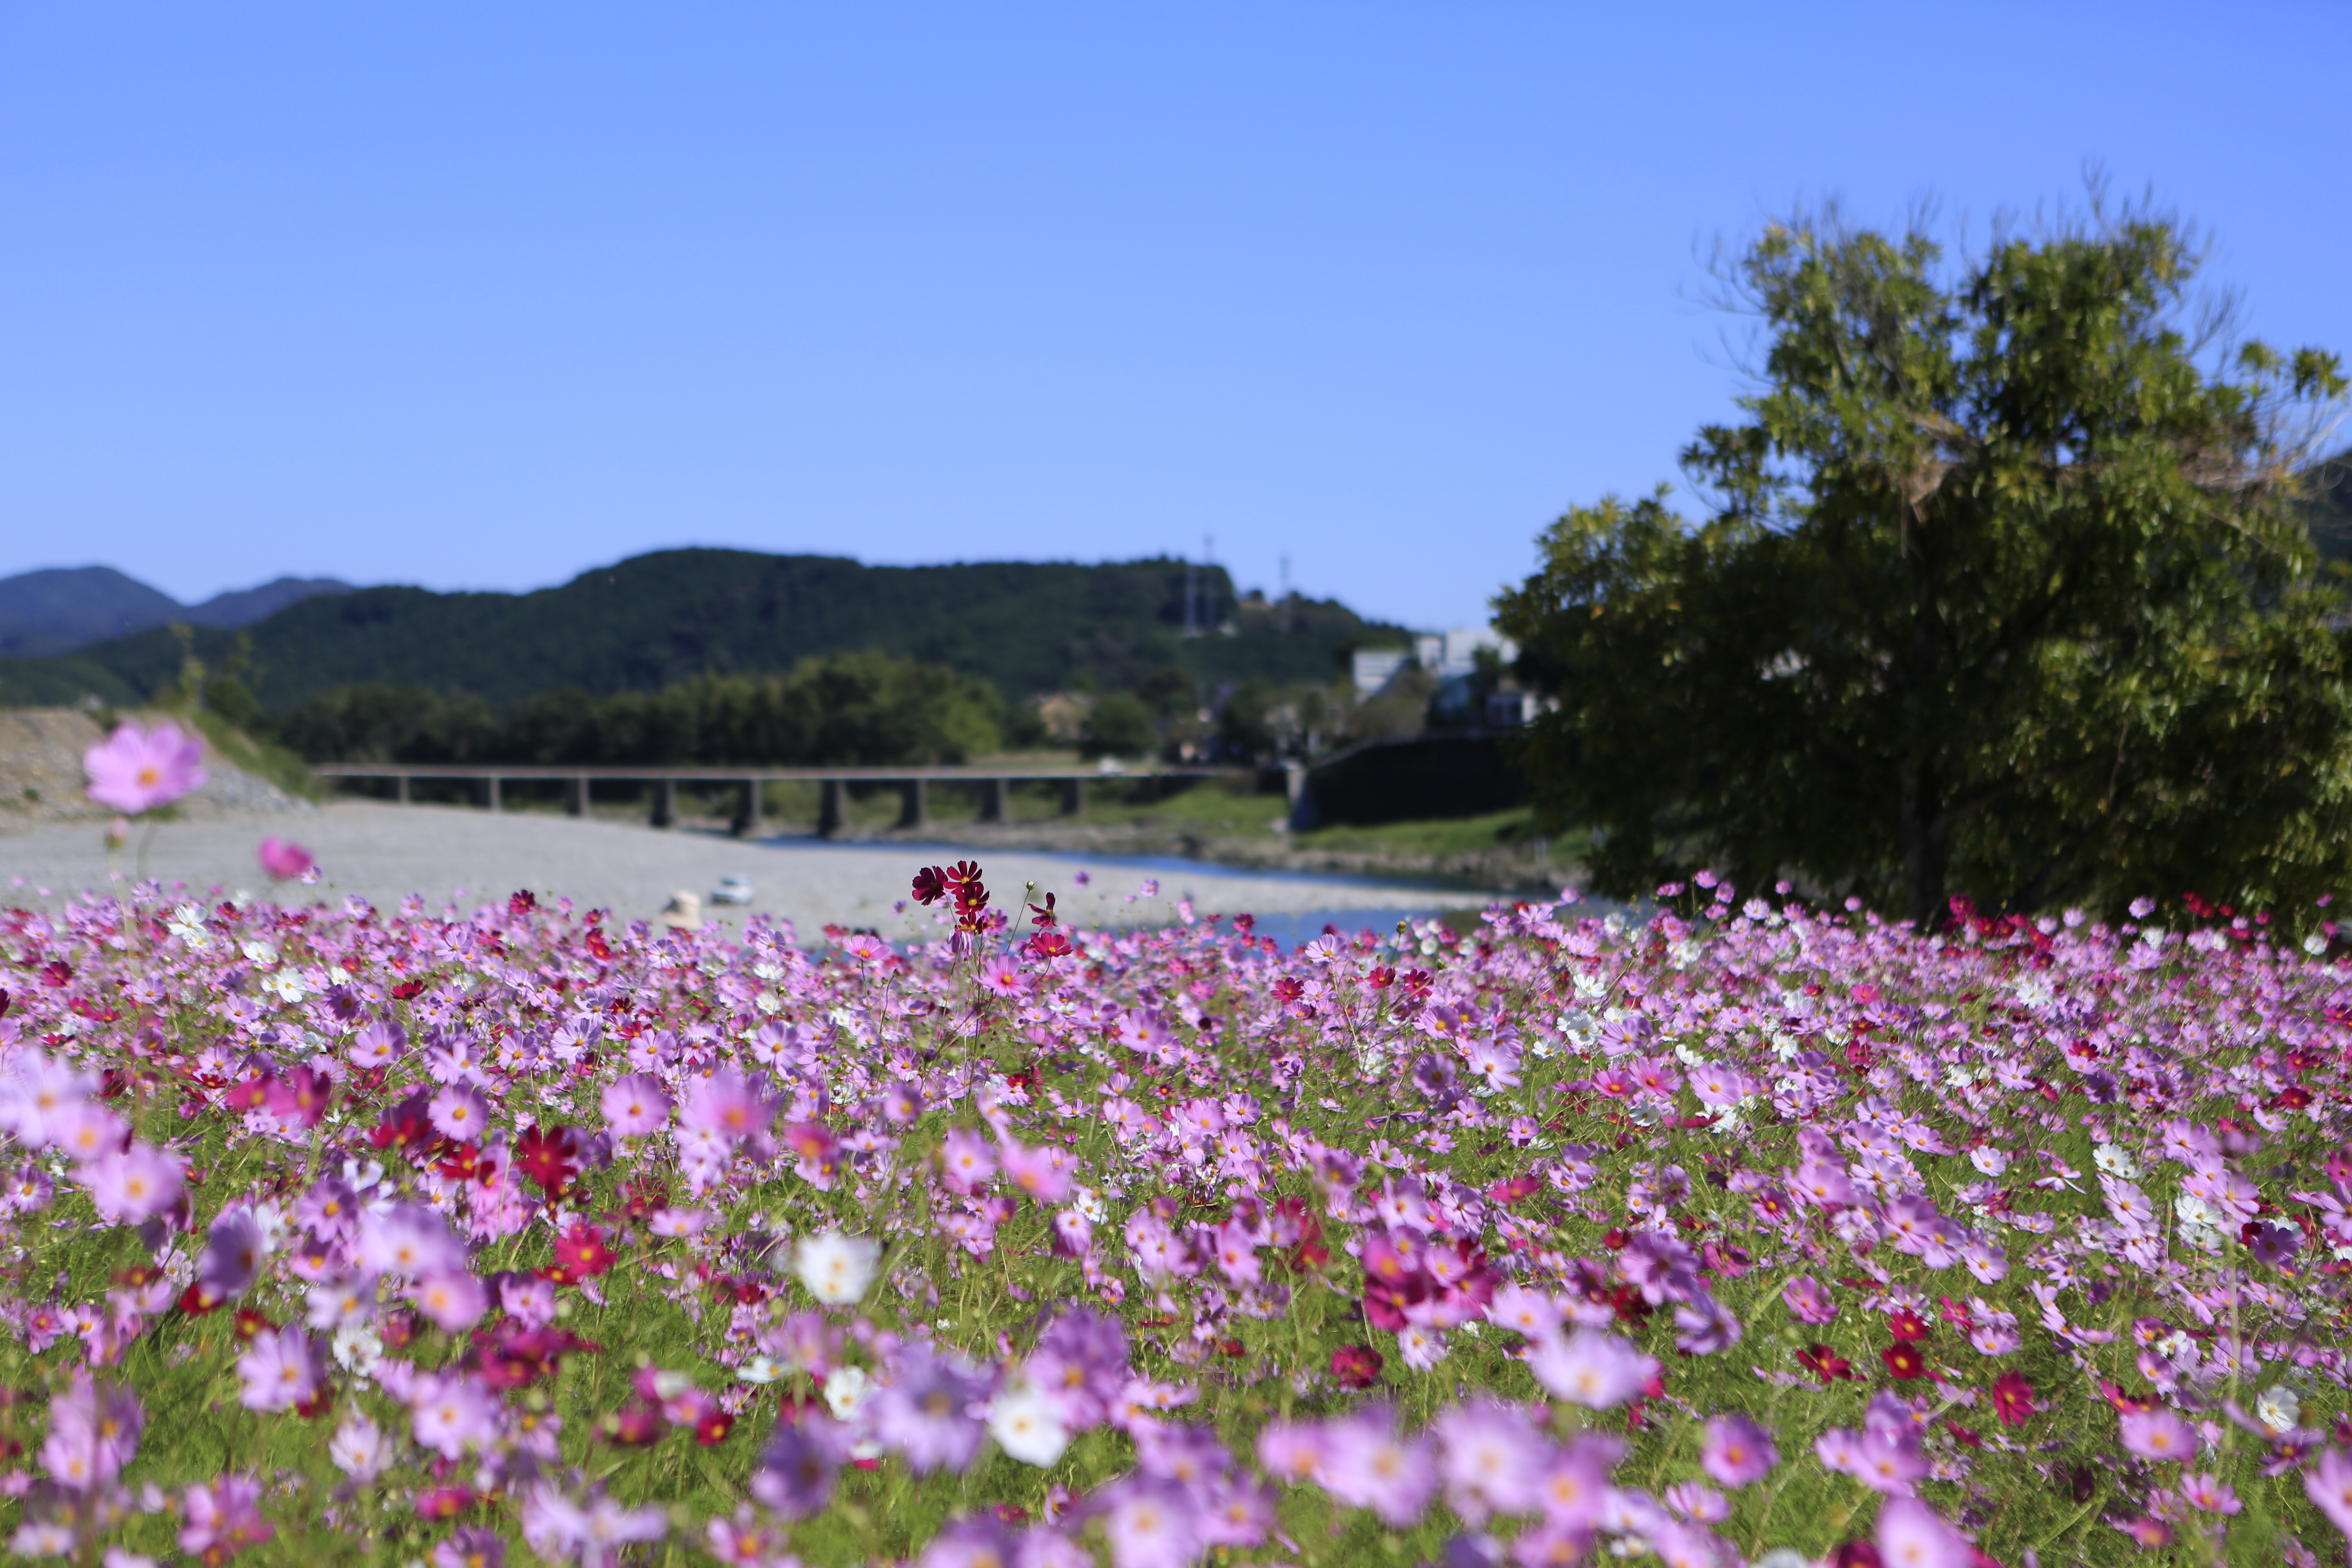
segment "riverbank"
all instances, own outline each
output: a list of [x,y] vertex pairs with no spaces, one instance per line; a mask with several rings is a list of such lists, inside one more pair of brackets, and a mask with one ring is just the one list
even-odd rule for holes
[[[654,919],[677,891],[696,894],[705,914],[735,930],[751,910],[788,920],[809,940],[826,925],[870,929],[895,940],[932,931],[929,913],[905,902],[912,872],[950,836],[980,854],[999,903],[1011,909],[1025,882],[1055,894],[1069,921],[1091,926],[1156,924],[1180,918],[1179,901],[1190,897],[1199,911],[1299,918],[1359,912],[1368,922],[1482,901],[1478,890],[1445,891],[1399,880],[1313,878],[1205,866],[1119,867],[1109,851],[1050,852],[934,832],[925,844],[734,839],[710,827],[652,828],[640,824],[450,806],[397,806],[344,799],[293,822],[277,814],[232,814],[138,829],[112,865],[98,824],[51,825],[0,836],[0,902],[56,907],[74,892],[143,875],[239,900],[260,896],[292,905],[356,894],[386,910],[414,892],[436,909],[453,902],[464,909],[520,889],[613,910],[616,919]],[[265,833],[296,837],[317,858],[322,875],[316,886],[269,883],[255,857]],[[741,908],[713,905],[709,895],[729,877],[750,884],[751,902]]]

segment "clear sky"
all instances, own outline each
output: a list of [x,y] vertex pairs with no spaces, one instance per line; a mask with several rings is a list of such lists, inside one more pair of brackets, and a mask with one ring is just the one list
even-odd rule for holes
[[2244,289],[2250,327],[2275,342],[2352,351],[2352,128],[2340,70],[2352,53],[2352,5],[1622,5],[1377,4],[546,5],[20,5],[0,7],[0,572],[103,562],[189,599],[289,573],[450,587],[530,588],[653,547],[698,542],[908,563],[1215,552],[1244,584],[1297,585],[1418,626],[1464,622],[1531,563],[1534,534],[1566,505],[1674,478],[1675,450],[1738,390],[1702,264],[1707,244],[1825,192],[1878,220],[1932,193],[1951,219],[2078,197],[2086,159],[2210,226],[2221,243],[2210,278]]

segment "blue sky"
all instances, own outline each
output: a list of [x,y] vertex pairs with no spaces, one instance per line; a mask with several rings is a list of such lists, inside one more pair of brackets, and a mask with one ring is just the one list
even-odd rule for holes
[[1214,549],[1244,584],[1279,581],[1421,626],[1474,619],[1564,506],[1675,478],[1675,450],[1738,389],[1703,255],[1801,199],[1835,192],[1860,216],[1891,220],[1930,194],[1951,221],[2078,197],[2086,159],[2213,229],[2212,279],[2242,289],[2254,332],[2352,353],[2352,227],[2340,63],[2352,53],[2352,5],[12,5],[0,20],[0,571],[105,562],[189,599],[288,573],[452,587],[530,588],[640,551],[693,542],[907,563],[964,559],[1113,559]]

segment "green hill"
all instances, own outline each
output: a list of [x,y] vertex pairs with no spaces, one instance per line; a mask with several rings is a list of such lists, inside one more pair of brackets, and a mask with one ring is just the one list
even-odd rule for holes
[[[589,572],[561,586],[521,595],[379,587],[297,603],[238,633],[197,628],[194,651],[215,671],[233,668],[267,712],[280,716],[340,686],[388,683],[476,696],[501,708],[551,691],[652,691],[697,675],[783,670],[809,655],[870,649],[950,668],[990,682],[1010,700],[1084,682],[1118,690],[1171,665],[1213,686],[1257,677],[1280,681],[1331,679],[1342,651],[1370,637],[1391,642],[1401,635],[1329,601],[1239,599],[1222,568],[1201,570],[1207,619],[1232,631],[1184,637],[1187,566],[1168,558],[1103,565],[1007,563],[882,568],[845,559],[690,548],[656,552]],[[156,629],[47,658],[0,659],[0,703],[74,703],[88,694],[121,704],[162,689],[177,677],[184,649],[173,633]]]

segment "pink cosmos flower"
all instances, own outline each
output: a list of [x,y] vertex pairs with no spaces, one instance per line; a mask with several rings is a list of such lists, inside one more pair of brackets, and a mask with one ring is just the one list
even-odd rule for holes
[[479,1321],[488,1306],[488,1294],[480,1279],[465,1269],[437,1272],[420,1281],[408,1294],[419,1310],[441,1330],[451,1333],[461,1332]]
[[1255,1453],[1261,1469],[1289,1485],[1297,1485],[1321,1479],[1328,1446],[1324,1428],[1315,1425],[1276,1420],[1262,1427],[1255,1441]]
[[47,1118],[53,1145],[73,1161],[85,1163],[121,1148],[130,1124],[112,1110],[100,1104],[87,1102],[64,1108]]
[[1072,1184],[1069,1155],[1062,1149],[1049,1145],[1025,1147],[1007,1135],[1003,1141],[1002,1165],[1007,1178],[1041,1204],[1059,1204],[1068,1197]]
[[1515,1282],[1499,1287],[1485,1310],[1488,1321],[1498,1327],[1517,1331],[1533,1342],[1556,1332],[1563,1319],[1559,1309],[1550,1297]]
[[987,1394],[987,1384],[976,1370],[953,1355],[942,1355],[918,1342],[903,1348],[890,1382],[874,1400],[872,1409],[875,1436],[886,1446],[901,1453],[919,1475],[943,1468],[961,1472],[969,1467],[977,1452],[984,1431],[971,1408]]
[[101,1217],[116,1225],[134,1225],[173,1207],[184,1190],[181,1161],[145,1142],[134,1141],[128,1150],[102,1156],[83,1168],[80,1174]]
[[1714,1416],[1707,1424],[1699,1464],[1706,1473],[1723,1486],[1737,1489],[1765,1478],[1778,1463],[1778,1454],[1770,1432],[1744,1414],[1729,1413]]
[[324,1369],[320,1348],[310,1333],[299,1328],[289,1327],[258,1332],[239,1359],[236,1369],[241,1384],[240,1400],[246,1408],[262,1412],[281,1412],[307,1403],[316,1396]]
[[448,1459],[461,1458],[468,1447],[485,1447],[499,1436],[501,1410],[498,1400],[474,1378],[460,1373],[419,1376],[410,1396],[414,1436],[418,1443]]
[[2193,1507],[2205,1511],[2233,1515],[2241,1511],[2242,1503],[2235,1492],[2216,1475],[2209,1472],[2184,1473],[2180,1482],[2180,1493]]
[[83,756],[89,796],[94,802],[133,816],[176,800],[201,787],[206,781],[201,741],[182,731],[176,724],[167,721],[150,732],[129,721],[119,724],[110,738],[90,747]]
[[942,1169],[952,1184],[961,1184],[957,1190],[970,1190],[985,1182],[996,1173],[996,1161],[985,1139],[972,1130],[959,1128],[949,1131],[943,1140],[940,1154]]
[[1838,1317],[1838,1309],[1827,1288],[1818,1279],[1808,1274],[1792,1279],[1783,1289],[1783,1300],[1790,1314],[1799,1321],[1810,1324],[1827,1324]]
[[1410,1527],[1423,1517],[1439,1480],[1432,1445],[1426,1437],[1405,1438],[1398,1433],[1392,1412],[1377,1407],[1329,1424],[1323,1430],[1325,1452],[1319,1479],[1326,1490],[1341,1502],[1371,1510],[1383,1522],[1399,1529]]
[[673,1104],[658,1080],[646,1073],[624,1077],[605,1087],[601,1095],[601,1107],[609,1131],[617,1137],[646,1136],[659,1131],[667,1123]]
[[258,847],[257,857],[266,873],[276,880],[292,880],[301,878],[314,868],[314,860],[308,851],[295,843],[271,836],[264,838]]
[[1598,1523],[1611,1494],[1610,1474],[1624,1454],[1623,1441],[1603,1433],[1580,1432],[1552,1459],[1542,1480],[1541,1503],[1546,1522],[1553,1528],[1588,1533]]
[[1196,1504],[1181,1487],[1139,1475],[1115,1484],[1116,1500],[1103,1521],[1115,1568],[1190,1568],[1202,1551]]
[[1874,1536],[1885,1568],[1969,1568],[1973,1557],[1969,1544],[1929,1506],[1910,1497],[1893,1497],[1881,1507]]
[[87,1368],[77,1368],[68,1391],[52,1402],[48,1433],[41,1452],[42,1468],[58,1486],[79,1492],[110,1485],[134,1455],[143,1428],[143,1409],[131,1390],[96,1382]]
[[1596,1409],[1612,1408],[1635,1395],[1658,1370],[1658,1363],[1619,1336],[1583,1327],[1564,1339],[1553,1337],[1538,1341],[1529,1350],[1527,1364],[1538,1381],[1558,1399]]
[[2196,1430],[2179,1415],[2167,1407],[2159,1406],[2126,1413],[2120,1418],[2120,1436],[2125,1447],[2137,1456],[2153,1460],[2187,1460],[2194,1458],[2200,1448]]
[[465,1267],[465,1252],[438,1212],[419,1203],[402,1203],[384,1212],[364,1211],[360,1221],[356,1255],[360,1263],[372,1272],[419,1279],[459,1270]]
[[730,1145],[754,1133],[767,1131],[774,1121],[777,1108],[754,1083],[732,1068],[720,1068],[707,1078],[696,1079],[689,1087],[678,1113],[680,1130],[688,1133],[705,1131],[714,1133]]
[[2329,1447],[2302,1479],[2306,1496],[2348,1540],[2352,1540],[2352,1456],[2341,1447]]
[[183,1550],[197,1554],[206,1563],[216,1563],[247,1548],[267,1542],[275,1536],[275,1528],[259,1511],[261,1487],[256,1479],[232,1474],[210,1484],[189,1487],[184,1498],[184,1521],[177,1538]]
[[1461,1405],[1442,1414],[1432,1426],[1440,1443],[1440,1469],[1450,1508],[1469,1525],[1480,1525],[1490,1513],[1516,1514],[1533,1511],[1541,1500],[1543,1478],[1549,1458],[1549,1447],[1522,1408],[1500,1404]]
[[266,1250],[262,1230],[251,1208],[241,1205],[225,1210],[214,1220],[197,1264],[197,1282],[215,1301],[234,1300],[248,1289],[257,1279]]
[[489,1109],[483,1097],[464,1084],[451,1084],[435,1094],[428,1105],[428,1117],[434,1129],[446,1138],[458,1142],[477,1142],[485,1135],[490,1125]]
[[764,1507],[787,1521],[805,1518],[824,1510],[829,1500],[848,1441],[839,1424],[818,1412],[778,1422],[751,1476],[747,1489]]
[[429,1560],[433,1568],[502,1568],[505,1561],[505,1542],[496,1531],[479,1526],[460,1528],[451,1538],[436,1545]]

